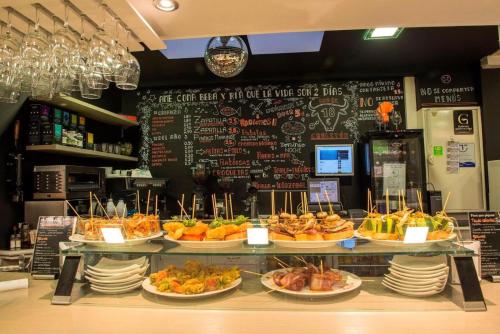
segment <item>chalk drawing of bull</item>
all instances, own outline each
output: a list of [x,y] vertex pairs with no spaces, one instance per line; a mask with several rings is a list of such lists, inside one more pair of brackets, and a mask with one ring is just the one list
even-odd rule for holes
[[338,122],[341,115],[347,115],[348,102],[345,98],[342,105],[330,103],[323,103],[313,106],[312,101],[310,101],[308,107],[312,112],[311,116],[317,118],[324,128],[326,132],[334,132]]

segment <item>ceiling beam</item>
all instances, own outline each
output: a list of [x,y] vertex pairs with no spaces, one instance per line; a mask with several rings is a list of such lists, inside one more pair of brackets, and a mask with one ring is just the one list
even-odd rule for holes
[[143,42],[151,50],[161,50],[167,48],[164,42],[144,18],[128,0],[106,0],[106,3],[116,15],[122,19],[126,24]]

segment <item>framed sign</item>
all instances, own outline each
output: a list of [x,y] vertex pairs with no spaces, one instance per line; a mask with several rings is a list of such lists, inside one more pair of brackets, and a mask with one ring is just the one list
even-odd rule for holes
[[469,221],[471,229],[471,236],[473,240],[480,241],[481,247],[481,273],[482,277],[492,277],[500,275],[500,214],[497,212],[469,212]]
[[454,134],[457,135],[470,135],[474,134],[473,123],[473,115],[472,110],[456,110],[453,112]]
[[59,275],[59,242],[68,241],[77,222],[77,217],[63,216],[40,216],[38,222],[37,233],[32,262],[31,273],[34,278],[57,278]]

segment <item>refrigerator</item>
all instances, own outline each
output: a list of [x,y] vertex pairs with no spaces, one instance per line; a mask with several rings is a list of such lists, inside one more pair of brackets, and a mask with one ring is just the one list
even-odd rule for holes
[[403,130],[401,131],[384,131],[368,132],[365,147],[365,171],[368,176],[368,186],[371,190],[373,203],[381,213],[387,212],[386,205],[386,193],[388,193],[390,211],[397,211],[399,206],[403,203],[400,193],[404,195],[406,206],[415,209],[419,209],[418,192],[422,193],[422,204],[425,211],[427,207],[425,158],[423,130]]

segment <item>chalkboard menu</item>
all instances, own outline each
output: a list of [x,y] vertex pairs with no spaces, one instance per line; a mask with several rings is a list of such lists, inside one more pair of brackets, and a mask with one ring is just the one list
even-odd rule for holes
[[481,247],[481,269],[483,277],[500,276],[500,216],[498,212],[470,212],[469,217],[472,239],[480,241]]
[[479,100],[477,90],[477,81],[472,72],[463,71],[459,72],[455,71],[451,72],[434,71],[417,77],[416,81],[417,101],[417,105],[419,109],[423,107],[450,106],[479,105]]
[[162,89],[140,90],[124,97],[124,105],[135,108],[138,115],[143,135],[139,156],[143,167],[149,167],[154,176],[170,177],[172,188],[181,193],[182,189],[181,179],[192,188],[192,168],[199,162],[205,163],[216,178],[230,183],[233,191],[238,191],[238,183],[243,192],[251,174],[256,176],[258,190],[296,190],[305,189],[308,176],[312,174],[314,145],[333,143],[358,143],[365,132],[377,128],[378,119],[375,110],[382,101],[391,101],[395,107],[388,129],[405,128],[405,118],[403,83],[402,77],[381,80],[361,81],[340,81],[324,83],[309,83],[293,85],[254,85],[248,86],[187,89]]
[[57,277],[59,274],[59,242],[67,241],[72,232],[73,227],[76,223],[76,217],[48,216],[41,216],[39,219],[32,263],[31,274],[35,277]]

